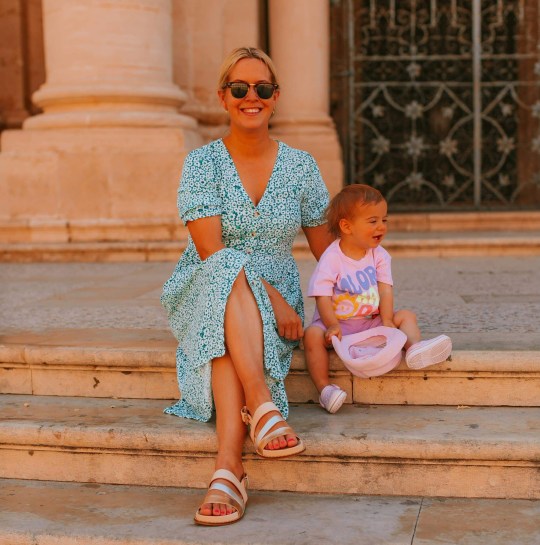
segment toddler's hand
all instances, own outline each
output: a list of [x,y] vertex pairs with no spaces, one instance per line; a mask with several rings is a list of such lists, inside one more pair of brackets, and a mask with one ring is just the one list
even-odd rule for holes
[[326,331],[325,334],[325,341],[327,345],[327,346],[331,346],[331,340],[332,336],[337,336],[340,341],[342,338],[342,333],[341,328],[338,324],[330,326]]

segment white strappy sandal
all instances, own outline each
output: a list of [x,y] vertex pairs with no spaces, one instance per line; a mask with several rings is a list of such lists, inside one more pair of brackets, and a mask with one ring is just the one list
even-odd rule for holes
[[[253,416],[251,416],[246,406],[241,411],[243,421],[248,425],[249,433],[255,447],[256,452],[261,456],[267,458],[282,458],[294,455],[304,451],[305,446],[301,439],[297,436],[294,431],[286,422],[273,402],[265,402],[258,407]],[[265,449],[266,445],[274,439],[285,435],[295,435],[298,442],[296,446],[275,450]],[[266,422],[255,437],[255,431],[259,422],[264,415],[275,411],[280,414],[273,416]],[[272,431],[269,431],[272,427],[279,423],[285,424]]]
[[[246,474],[240,482],[233,473],[224,469],[219,469],[213,474],[208,491],[201,505],[218,503],[227,505],[237,510],[229,515],[202,515],[199,508],[196,513],[194,519],[197,524],[211,526],[219,526],[233,523],[239,520],[244,516],[245,508],[248,499],[246,491],[248,480]],[[222,483],[214,482],[218,479],[222,479],[227,481],[233,485],[240,493],[240,495],[232,488]]]

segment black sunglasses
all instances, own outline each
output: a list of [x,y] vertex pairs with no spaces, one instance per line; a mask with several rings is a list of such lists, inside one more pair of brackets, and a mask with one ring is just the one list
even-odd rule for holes
[[272,97],[274,93],[279,87],[277,84],[269,83],[258,83],[236,82],[229,82],[224,85],[224,88],[229,88],[233,97],[239,99],[244,98],[247,94],[250,87],[254,87],[257,94],[260,99],[268,99]]

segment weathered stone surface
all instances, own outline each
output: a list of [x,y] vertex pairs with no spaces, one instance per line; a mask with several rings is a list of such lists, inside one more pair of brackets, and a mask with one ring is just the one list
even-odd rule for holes
[[[69,395],[169,398],[177,396],[174,355],[176,345],[159,302],[161,287],[174,266],[166,263],[86,264],[0,264],[0,278],[4,288],[0,302],[0,344],[1,392]],[[349,391],[349,402],[387,404],[537,405],[540,376],[538,365],[540,342],[536,325],[540,307],[540,259],[536,257],[508,258],[394,259],[396,306],[410,308],[417,313],[425,337],[447,332],[455,342],[452,360],[422,371],[411,371],[403,364],[392,373],[371,380],[353,379],[333,354],[331,358],[332,379]],[[303,352],[296,351],[287,384],[291,402],[317,401],[317,394],[306,372]],[[298,260],[304,292],[314,264],[314,259]],[[313,314],[314,302],[306,297],[305,305],[308,318]]]
[[[254,455],[250,441],[245,442],[246,469],[252,476],[252,488],[261,489],[354,494],[540,498],[539,445],[537,439],[540,432],[540,408],[494,407],[454,407],[346,406],[336,415],[330,415],[314,404],[291,407],[290,423],[307,444],[306,453],[290,459],[269,462]],[[2,477],[17,478],[173,486],[204,487],[217,449],[214,426],[162,414],[164,401],[26,396],[12,396],[0,398],[0,454]]]
[[342,545],[435,545],[540,545],[540,529],[537,523],[540,513],[540,502],[523,500],[435,499],[412,497],[378,497],[338,496],[250,491],[246,516],[240,523],[224,528],[200,528],[191,520],[203,493],[191,489],[122,486],[7,480],[0,482],[0,545],[73,545],[81,543],[107,545],[194,545],[218,544],[229,545],[311,545],[318,543],[338,543]]

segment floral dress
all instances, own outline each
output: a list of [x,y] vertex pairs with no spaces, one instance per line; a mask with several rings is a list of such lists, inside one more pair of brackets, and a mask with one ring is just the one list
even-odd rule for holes
[[211,385],[212,360],[225,354],[224,319],[226,303],[236,277],[243,268],[261,314],[264,340],[264,363],[265,377],[274,402],[286,418],[289,412],[284,383],[297,341],[289,341],[279,336],[272,306],[261,277],[277,289],[300,317],[304,318],[303,302],[297,266],[291,252],[294,239],[300,227],[314,227],[325,222],[324,211],[328,203],[328,194],[315,161],[307,152],[296,150],[279,141],[276,161],[265,192],[256,207],[243,187],[234,163],[223,141],[217,140],[189,153],[185,160],[178,195],[179,214],[184,223],[204,217],[221,216],[222,238],[225,247],[201,262],[191,237],[170,279],[164,285],[161,301],[167,312],[172,331],[179,342],[176,355],[178,379],[182,399],[164,412],[205,422],[210,419],[213,408]]

